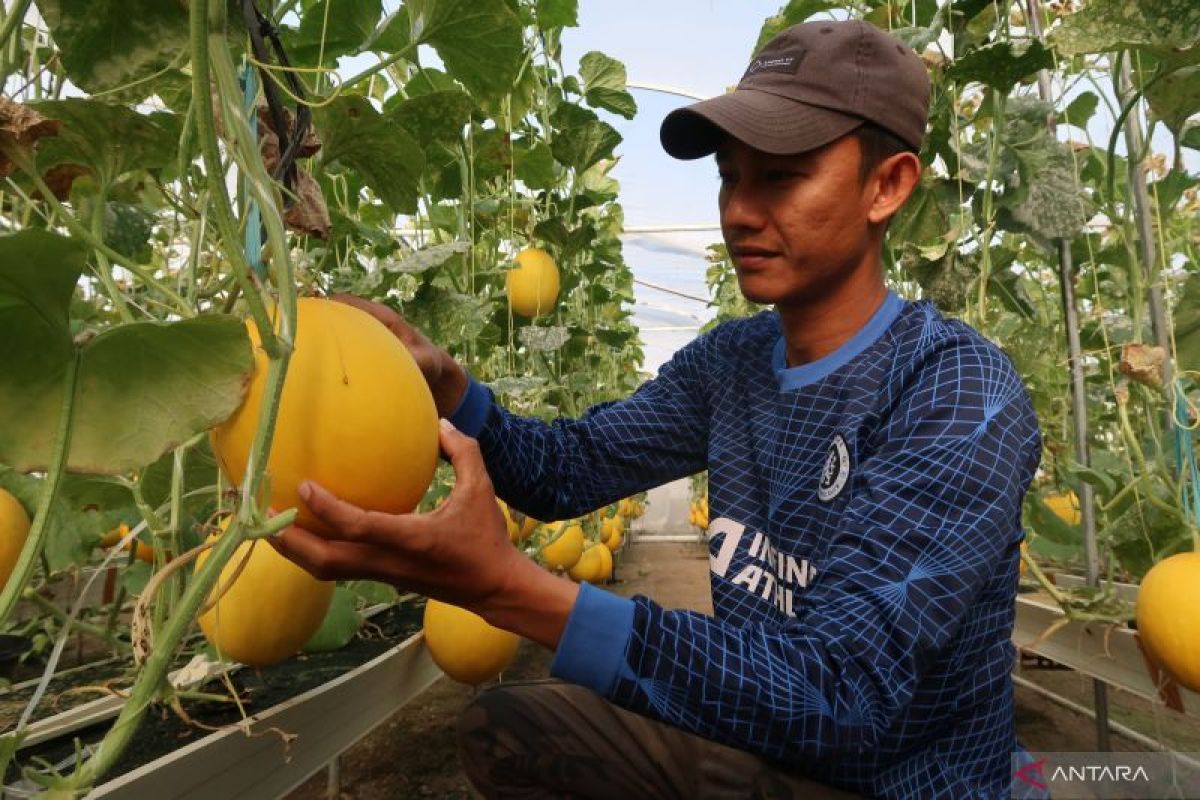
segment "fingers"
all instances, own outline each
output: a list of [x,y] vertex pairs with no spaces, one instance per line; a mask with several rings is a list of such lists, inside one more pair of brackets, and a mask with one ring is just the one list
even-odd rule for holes
[[450,461],[454,469],[456,478],[455,491],[474,491],[484,486],[491,493],[492,487],[477,441],[460,432],[448,419],[439,419],[439,443],[442,451]]
[[359,579],[365,578],[392,582],[395,578],[387,567],[391,560],[380,549],[372,545],[330,540],[297,526],[290,526],[279,535],[268,540],[278,552],[320,580]]
[[415,329],[404,320],[397,312],[386,305],[350,294],[334,294],[331,299],[357,308],[366,312],[380,322],[406,345],[419,343]]
[[391,545],[403,534],[404,518],[400,516],[367,511],[351,503],[340,499],[313,481],[303,481],[298,488],[298,493],[313,514],[335,531],[329,538],[347,541],[381,545]]

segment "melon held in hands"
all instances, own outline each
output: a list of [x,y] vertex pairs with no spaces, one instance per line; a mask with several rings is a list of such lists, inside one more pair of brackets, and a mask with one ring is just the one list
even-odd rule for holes
[[[296,489],[304,479],[316,481],[337,496],[362,508],[389,513],[407,513],[414,509],[431,483],[438,456],[438,414],[425,378],[405,346],[370,314],[347,304],[315,297],[298,300],[296,341],[286,377],[268,465],[271,493],[268,505],[277,510],[298,508],[297,525],[321,534],[333,533],[301,502]],[[253,322],[247,324],[254,349],[255,365],[244,402],[234,415],[212,431],[212,445],[225,475],[236,485],[243,479],[264,396],[269,362]]]

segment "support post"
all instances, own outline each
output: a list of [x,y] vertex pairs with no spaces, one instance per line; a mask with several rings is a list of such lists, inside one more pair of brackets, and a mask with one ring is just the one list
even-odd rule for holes
[[[1075,272],[1069,240],[1061,239],[1057,242],[1060,268],[1060,281],[1064,319],[1066,329],[1072,392],[1072,419],[1074,430],[1074,457],[1080,465],[1086,467],[1090,465],[1086,395],[1077,301],[1075,293]],[[1096,525],[1093,487],[1086,482],[1081,482],[1078,491],[1084,537],[1084,555],[1088,586],[1097,586],[1099,582],[1099,556],[1096,538]],[[1103,752],[1110,751],[1107,686],[1101,681],[1093,679],[1097,750]],[[1026,0],[1028,22],[1032,34],[1038,41],[1042,40],[1042,11],[1039,0]],[[1039,95],[1043,101],[1053,103],[1049,74],[1044,68],[1038,72]],[[1052,133],[1056,130],[1057,120],[1052,112],[1047,119],[1047,125]]]

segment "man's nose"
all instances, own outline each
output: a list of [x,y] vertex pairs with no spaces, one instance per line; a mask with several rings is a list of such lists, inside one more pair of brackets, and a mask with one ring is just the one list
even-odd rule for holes
[[763,225],[764,215],[761,200],[761,195],[750,181],[741,180],[726,189],[720,211],[722,227],[727,230],[736,229],[758,229]]

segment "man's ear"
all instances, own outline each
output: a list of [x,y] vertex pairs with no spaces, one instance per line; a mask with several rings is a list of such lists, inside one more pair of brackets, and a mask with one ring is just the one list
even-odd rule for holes
[[873,224],[884,224],[901,208],[911,195],[920,179],[922,169],[919,158],[913,152],[903,152],[891,156],[880,162],[870,180],[874,190],[874,194],[868,214],[868,220]]

